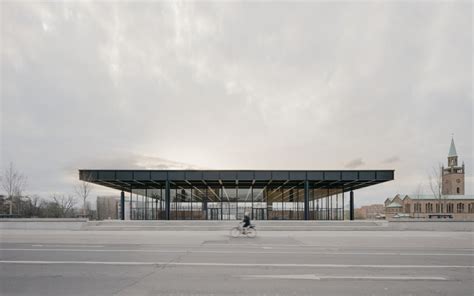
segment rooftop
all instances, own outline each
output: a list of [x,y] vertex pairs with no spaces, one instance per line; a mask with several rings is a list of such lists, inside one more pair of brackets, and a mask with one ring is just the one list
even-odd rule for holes
[[389,208],[400,208],[403,206],[397,202],[392,202],[391,204],[386,207]]
[[394,180],[394,170],[112,170],[90,169],[80,169],[79,174],[80,180],[86,181],[119,190],[128,191],[132,189],[163,188],[168,180],[172,188],[197,187],[203,188],[224,186],[229,187],[253,187],[257,188],[285,186],[303,186],[304,181],[308,181],[310,188],[341,188],[345,191],[354,190],[389,181]]

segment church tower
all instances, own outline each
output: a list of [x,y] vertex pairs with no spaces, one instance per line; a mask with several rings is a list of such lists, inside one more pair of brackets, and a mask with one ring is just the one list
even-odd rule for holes
[[458,157],[455,146],[453,137],[452,139],[448,155],[448,167],[442,167],[442,195],[464,195],[465,189],[465,184],[464,180],[465,170],[464,163],[460,166],[458,166]]

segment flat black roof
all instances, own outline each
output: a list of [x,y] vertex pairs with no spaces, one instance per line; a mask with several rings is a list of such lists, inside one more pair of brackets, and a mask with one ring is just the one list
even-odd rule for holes
[[252,186],[256,188],[286,186],[303,186],[304,181],[308,181],[311,188],[341,188],[345,191],[354,190],[389,181],[394,180],[394,170],[113,170],[91,169],[79,169],[79,176],[81,180],[119,190],[128,191],[132,189],[161,188],[165,186],[166,181],[170,181],[171,188],[192,187],[202,188],[223,186],[228,187],[248,187]]

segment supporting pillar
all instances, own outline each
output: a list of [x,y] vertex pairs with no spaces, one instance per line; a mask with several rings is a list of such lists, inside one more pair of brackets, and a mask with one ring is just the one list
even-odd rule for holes
[[354,220],[354,194],[352,190],[350,192],[350,220]]
[[345,220],[345,206],[344,191],[344,187],[342,187],[342,220]]
[[146,188],[145,191],[145,196],[144,201],[145,199],[144,206],[145,211],[144,214],[144,220],[148,220],[148,193]]
[[166,180],[165,195],[165,206],[166,216],[166,220],[170,220],[170,207],[171,203],[170,198],[170,181],[168,180]]
[[307,180],[305,180],[304,185],[304,220],[309,220],[309,181]]
[[223,219],[223,194],[224,196],[223,191],[222,185],[221,188],[219,190],[219,196],[221,209],[221,213],[220,217],[222,221]]
[[120,206],[121,207],[120,218],[121,220],[125,220],[125,195],[124,191],[121,191]]
[[132,193],[132,188],[131,186],[130,191],[129,207],[130,208],[129,210],[130,220],[133,220],[132,209],[133,205],[132,196],[133,198]]
[[250,190],[251,190],[251,219],[254,220],[254,195],[253,188],[254,190],[254,186],[252,183],[252,186]]
[[205,220],[208,220],[209,219],[208,214],[208,188],[206,188],[205,191],[205,196],[202,198],[203,202],[203,209],[205,217]]

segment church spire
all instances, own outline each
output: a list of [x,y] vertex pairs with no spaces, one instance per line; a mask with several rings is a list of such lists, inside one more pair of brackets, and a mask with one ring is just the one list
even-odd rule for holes
[[457,153],[454,142],[454,138],[452,136],[451,143],[448,155],[448,166],[450,167],[454,167],[458,165],[458,158]]
[[448,155],[448,159],[450,157],[456,157],[457,155],[456,147],[455,146],[453,136],[451,142],[451,143]]

